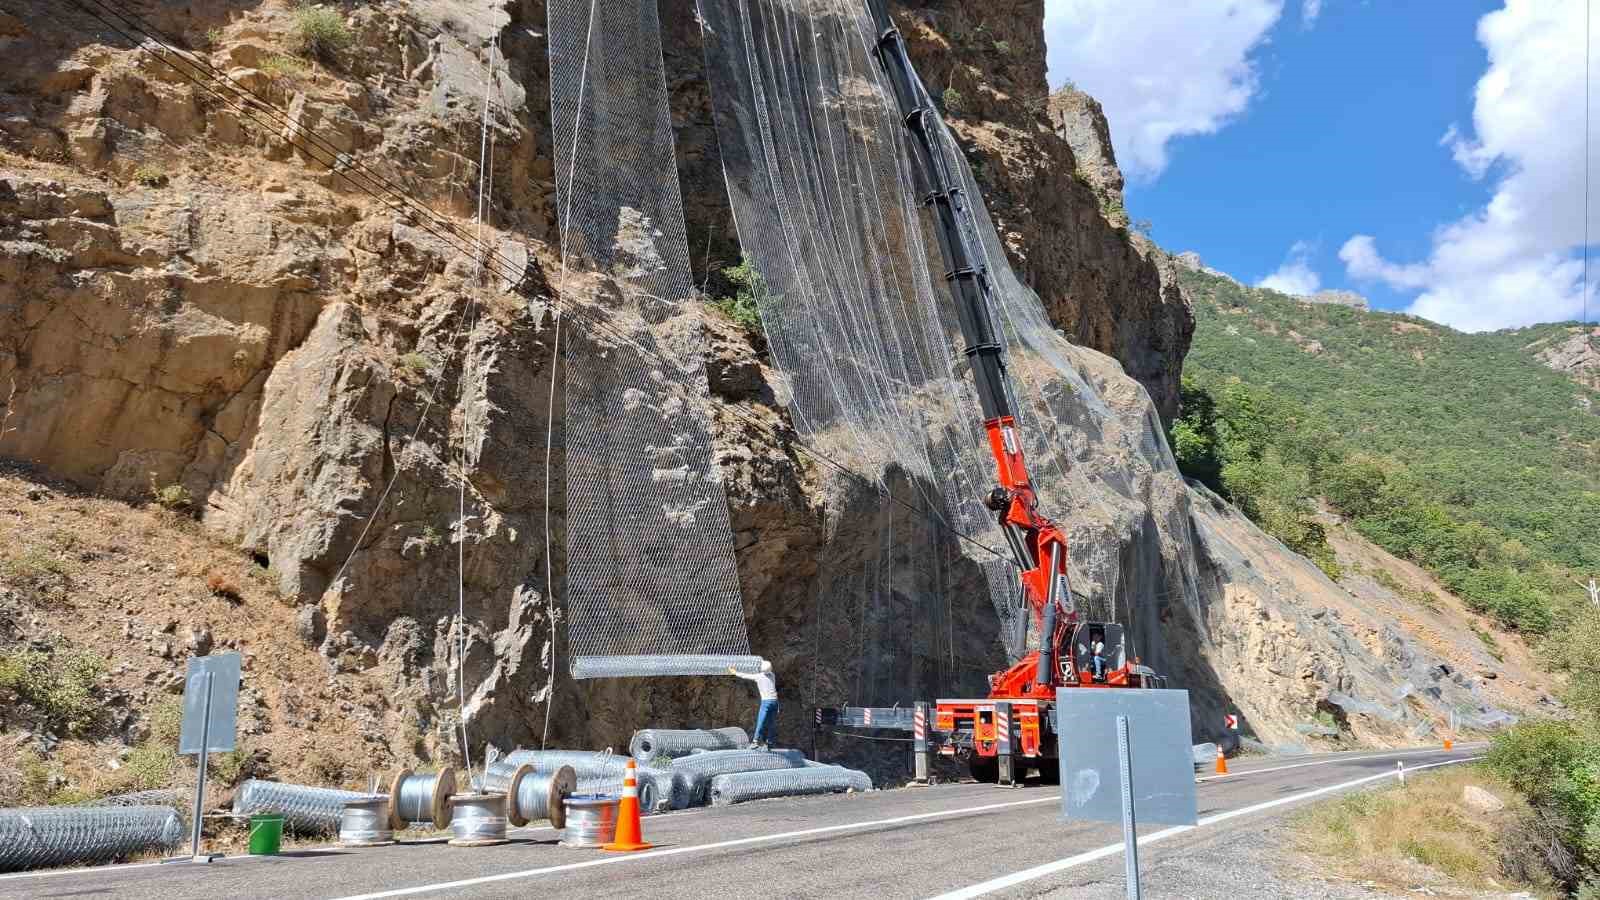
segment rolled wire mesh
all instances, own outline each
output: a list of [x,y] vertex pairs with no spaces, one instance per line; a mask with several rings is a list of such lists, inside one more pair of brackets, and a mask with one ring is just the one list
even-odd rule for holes
[[710,784],[710,797],[712,805],[721,806],[754,800],[849,791],[865,791],[873,789],[870,778],[865,772],[834,766],[822,766],[796,769],[742,772],[722,775],[712,778]]
[[573,659],[571,669],[574,678],[716,675],[726,674],[729,667],[748,673],[758,672],[763,661],[761,657],[749,655],[686,655],[671,655],[580,656]]
[[283,815],[286,827],[293,831],[308,833],[330,832],[337,828],[345,805],[351,801],[368,799],[373,795],[366,793],[250,779],[240,787],[234,799],[234,811],[239,814],[272,813]]
[[0,872],[64,865],[113,862],[141,852],[166,850],[176,846],[184,837],[184,827],[176,810],[168,806],[113,806],[25,808],[0,810]]
[[629,744],[630,754],[642,765],[651,765],[661,756],[674,758],[686,756],[697,750],[712,751],[743,749],[751,743],[748,733],[740,727],[732,726],[714,729],[645,729],[635,732]]
[[619,781],[631,757],[598,751],[552,750],[517,750],[508,754],[497,766],[509,766],[512,772],[516,766],[526,763],[532,765],[538,773],[552,772],[564,765],[572,767],[578,779],[615,776]]
[[605,655],[749,654],[721,471],[712,461],[708,386],[700,351],[701,322],[693,288],[665,87],[656,3],[643,0],[553,0],[548,9],[552,123],[562,258],[561,302],[583,302],[626,342],[593,327],[569,329],[565,355],[568,633],[573,657]]
[[710,781],[717,776],[736,773],[801,768],[807,767],[808,762],[798,750],[728,750],[699,753],[675,759],[671,768],[678,790],[686,796],[686,805],[698,805],[707,801]]

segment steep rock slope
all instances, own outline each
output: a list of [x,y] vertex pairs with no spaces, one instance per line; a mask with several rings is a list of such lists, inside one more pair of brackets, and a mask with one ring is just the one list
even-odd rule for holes
[[[533,1],[384,2],[339,8],[361,50],[314,63],[292,53],[293,9],[287,2],[219,2],[136,5],[143,15],[434,212],[404,211],[358,171],[329,172],[281,122],[238,113],[92,20],[22,3],[35,15],[0,18],[0,46],[18,63],[0,74],[0,385],[17,384],[5,407],[0,452],[112,497],[185,497],[206,529],[252,553],[335,683],[376,677],[393,689],[359,696],[363,719],[388,739],[363,746],[367,764],[453,755],[453,727],[465,714],[478,741],[616,747],[635,726],[744,720],[752,704],[740,686],[696,679],[574,685],[566,677],[559,605],[564,534],[562,431],[546,422],[563,384],[549,362],[555,335],[546,298],[581,303],[582,291],[558,293],[543,5]],[[1060,424],[1062,458],[1038,462],[1072,474],[1051,492],[1052,512],[1073,525],[1080,589],[1131,622],[1143,657],[1193,692],[1201,734],[1217,729],[1222,709],[1241,708],[1261,735],[1284,743],[1336,693],[1382,699],[1401,687],[1404,673],[1384,663],[1339,667],[1353,645],[1338,628],[1266,626],[1274,609],[1296,616],[1296,598],[1253,574],[1306,566],[1239,520],[1207,526],[1167,452],[1160,417],[1172,414],[1189,313],[1149,247],[1135,246],[1073,172],[1071,150],[1043,119],[1042,6],[1021,1],[1004,17],[977,3],[896,8],[926,81],[957,88],[953,126],[973,154],[1012,259],[1060,328],[1085,345],[1066,351],[1074,372],[1040,376],[1074,413]],[[756,336],[710,312],[704,329],[716,429],[753,648],[775,661],[787,694],[780,734],[806,742],[812,703],[885,702],[984,689],[984,676],[1005,664],[982,576],[951,539],[885,502],[879,490],[826,473],[796,451]],[[689,9],[673,6],[662,16],[691,242],[733,261],[705,115],[705,84],[694,76]],[[488,238],[499,263],[483,274],[439,223],[470,229],[487,43],[497,37],[501,54],[489,86],[496,157]],[[1351,726],[1364,740],[1402,741],[1445,707],[1429,698],[1419,711]],[[1255,660],[1313,656],[1324,661],[1261,674]],[[860,579],[872,565],[890,586],[871,607]],[[929,487],[879,473],[896,496],[917,497]],[[530,304],[505,292],[512,276],[532,287]],[[454,681],[463,636],[465,684]],[[1428,660],[1403,634],[1394,644]]]

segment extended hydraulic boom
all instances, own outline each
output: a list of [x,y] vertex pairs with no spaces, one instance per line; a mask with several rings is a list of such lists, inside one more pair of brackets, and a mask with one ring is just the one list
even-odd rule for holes
[[[910,135],[916,186],[935,213],[939,246],[953,293],[991,449],[996,463],[998,483],[986,501],[995,513],[1018,565],[1022,590],[1039,629],[1040,647],[1008,670],[991,677],[991,698],[1053,698],[1058,686],[1083,683],[1078,666],[1071,664],[1070,639],[1077,618],[1064,607],[1069,594],[1067,539],[1057,526],[1040,511],[1011,409],[1003,346],[997,338],[989,310],[992,288],[985,265],[969,245],[971,216],[961,180],[946,152],[937,111],[913,71],[902,36],[879,4],[872,4],[879,35],[876,50]],[[1126,662],[1089,683],[1128,684],[1133,676]]]

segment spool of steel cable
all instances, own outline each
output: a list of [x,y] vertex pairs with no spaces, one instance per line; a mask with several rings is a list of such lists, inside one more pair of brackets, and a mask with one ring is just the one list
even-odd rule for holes
[[382,795],[376,795],[347,803],[342,810],[339,827],[339,845],[343,847],[367,847],[388,845],[394,843],[389,806],[389,798]]
[[532,765],[524,764],[516,768],[509,780],[507,790],[507,814],[511,824],[516,827],[526,826],[530,820],[549,819],[553,827],[559,830],[565,827],[566,815],[565,800],[576,792],[577,778],[571,766],[562,766],[554,772],[546,774],[536,772]]
[[412,823],[431,823],[436,829],[444,829],[450,826],[452,812],[449,800],[456,790],[455,772],[448,768],[435,773],[418,774],[407,768],[396,770],[390,782],[390,822],[393,830],[402,830]]
[[566,816],[561,844],[568,847],[585,848],[599,848],[615,839],[619,799],[615,796],[590,794],[568,796],[565,801]]
[[505,814],[507,798],[505,794],[470,793],[451,796],[448,801],[451,808],[450,828],[453,836],[448,842],[452,846],[476,847],[506,843],[507,818]]

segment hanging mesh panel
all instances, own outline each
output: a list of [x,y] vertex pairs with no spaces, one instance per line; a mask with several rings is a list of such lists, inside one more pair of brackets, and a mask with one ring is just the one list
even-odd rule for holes
[[[944,286],[930,278],[930,235],[911,188],[899,118],[869,48],[873,29],[861,6],[829,0],[700,0],[707,67],[729,195],[741,244],[766,281],[769,295],[760,312],[772,355],[787,384],[784,399],[803,438],[861,471],[877,474],[896,463],[911,475],[920,493],[914,503],[991,548],[1004,547],[1003,538],[980,501],[994,481],[976,395],[957,360],[958,336],[940,314],[950,304]],[[1017,605],[1016,568],[1006,557],[967,544],[962,550],[984,568],[1009,653],[1019,656],[1024,619]],[[853,573],[861,593],[858,640],[876,639],[875,612],[894,569],[871,566]]]
[[600,655],[747,654],[748,647],[723,486],[711,453],[707,380],[699,350],[701,323],[693,294],[654,0],[552,0],[548,12],[554,152],[563,267],[558,286],[563,303],[584,303],[587,320],[564,330],[567,509],[566,531],[568,633],[573,657]]
[[[900,114],[873,50],[880,35],[861,0],[700,0],[708,71],[727,182],[741,242],[770,286],[772,299],[761,309],[775,364],[787,378],[789,407],[803,436],[876,472],[876,465],[893,458],[916,474],[929,474],[949,523],[994,548],[1004,544],[981,501],[994,482],[994,470],[965,358],[957,308],[946,283],[928,276],[943,269],[929,215],[919,211]],[[1003,341],[1014,394],[1011,404],[1047,511],[1069,531],[1072,602],[1082,616],[1124,619],[1131,606],[1119,546],[1145,516],[1140,478],[1151,474],[1148,462],[1167,456],[1154,413],[1135,423],[1117,417],[1082,371],[1093,354],[1074,347],[1054,328],[1039,298],[1014,275],[964,155],[942,124],[938,136],[961,181],[966,202],[960,221],[990,284],[989,312]],[[984,568],[1006,648],[1013,658],[1038,641],[1021,606],[1014,563],[963,544],[963,552]],[[1099,456],[1093,475],[1070,464],[1093,447]],[[1186,534],[1185,523],[1172,521],[1167,533]]]

